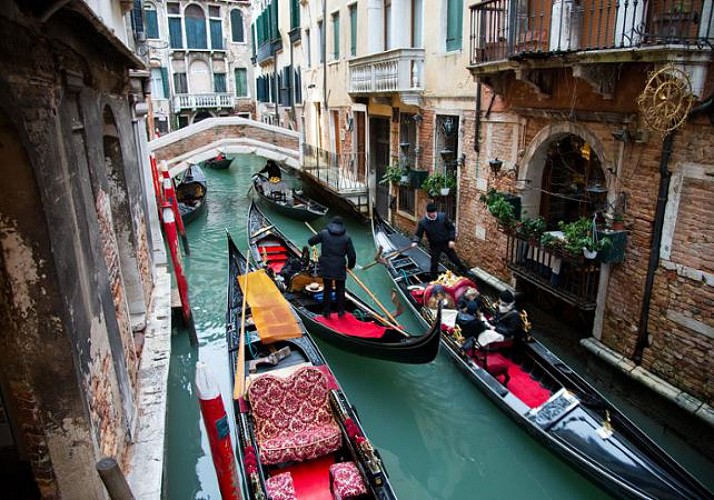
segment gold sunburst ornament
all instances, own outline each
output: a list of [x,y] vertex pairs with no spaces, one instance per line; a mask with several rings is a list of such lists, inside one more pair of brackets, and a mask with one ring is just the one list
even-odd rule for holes
[[680,127],[684,122],[696,99],[692,92],[690,79],[684,71],[672,65],[666,65],[660,69],[650,73],[648,80],[643,91],[637,99],[638,107],[647,126],[656,131],[666,134]]

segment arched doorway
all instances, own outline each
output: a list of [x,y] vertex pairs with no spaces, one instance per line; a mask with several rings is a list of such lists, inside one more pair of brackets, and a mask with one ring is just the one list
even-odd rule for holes
[[192,123],[197,123],[205,119],[212,118],[213,116],[210,112],[206,111],[199,111],[195,116]]

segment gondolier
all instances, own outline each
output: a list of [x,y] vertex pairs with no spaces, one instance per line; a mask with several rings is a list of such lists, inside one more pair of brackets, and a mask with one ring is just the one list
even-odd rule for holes
[[277,163],[273,159],[268,159],[263,169],[258,172],[259,174],[266,173],[268,178],[271,182],[279,182],[282,177],[282,173]]
[[319,270],[324,282],[323,314],[328,319],[331,312],[332,293],[333,285],[336,293],[336,303],[338,316],[344,315],[345,309],[345,283],[347,275],[346,268],[353,269],[356,263],[356,253],[351,239],[347,233],[341,216],[335,216],[325,229],[311,237],[308,241],[309,245],[321,244],[321,255],[319,259]]
[[419,222],[415,234],[412,239],[412,247],[416,247],[421,238],[425,234],[428,241],[431,259],[431,264],[430,269],[431,279],[436,279],[438,272],[439,260],[442,253],[445,253],[448,258],[456,265],[460,274],[465,275],[470,271],[461,261],[454,250],[455,244],[455,227],[452,221],[442,212],[438,212],[435,203],[429,203],[426,207],[426,214]]

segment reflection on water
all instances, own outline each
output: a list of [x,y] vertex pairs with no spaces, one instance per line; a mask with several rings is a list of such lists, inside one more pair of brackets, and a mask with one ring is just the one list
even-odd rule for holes
[[[319,342],[340,382],[355,406],[369,436],[380,450],[398,495],[406,500],[493,498],[608,498],[603,492],[525,433],[481,394],[442,353],[429,365],[402,365],[356,357]],[[246,247],[246,218],[249,201],[250,174],[262,167],[263,161],[251,156],[243,156],[233,162],[230,170],[208,170],[208,213],[187,227],[192,253],[185,260],[190,287],[190,296],[200,343],[199,353],[192,352],[185,331],[175,331],[169,383],[168,452],[166,497],[171,499],[220,498],[207,439],[192,386],[197,358],[207,363],[219,380],[228,412],[232,413],[230,377],[225,349],[225,319],[227,267],[226,229],[242,250]],[[359,265],[373,261],[375,251],[369,227],[347,219],[347,228],[355,243]],[[360,279],[390,309],[390,280],[380,265],[365,271],[358,271]],[[311,234],[304,224],[267,212],[273,222],[300,245],[304,245]],[[399,320],[409,331],[418,332],[418,321],[407,312]],[[350,279],[348,287],[369,302],[368,296]],[[312,224],[318,230],[327,223],[319,219]]]

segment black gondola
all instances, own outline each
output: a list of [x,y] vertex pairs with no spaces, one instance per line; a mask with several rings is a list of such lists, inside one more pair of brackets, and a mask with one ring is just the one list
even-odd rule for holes
[[325,215],[329,209],[315,201],[308,198],[300,192],[290,188],[284,180],[273,183],[261,174],[254,174],[252,181],[253,183],[253,189],[257,194],[260,200],[273,210],[286,216],[297,220],[306,221],[310,221]]
[[405,363],[428,363],[436,357],[439,347],[439,322],[434,321],[422,336],[410,336],[393,325],[358,297],[346,291],[346,313],[341,319],[335,314],[328,320],[322,316],[322,304],[320,292],[310,293],[309,286],[314,283],[319,286],[322,280],[316,274],[316,263],[309,263],[309,256],[303,256],[299,249],[276,228],[269,221],[256,205],[252,204],[249,210],[248,225],[249,247],[256,264],[270,270],[271,274],[279,281],[286,297],[312,333],[341,349],[367,357]]
[[216,170],[224,170],[229,168],[233,160],[233,159],[221,154],[214,158],[209,159],[203,162],[203,166]]
[[206,205],[207,184],[205,174],[199,166],[195,165],[190,165],[176,184],[176,195],[180,213],[184,224],[189,222],[194,219],[205,209]]
[[[534,338],[511,344],[503,342],[499,349],[477,350],[467,353],[453,334],[443,331],[442,348],[471,381],[514,420],[532,435],[605,489],[617,495],[635,498],[678,499],[713,498],[707,489],[583,379]],[[420,247],[399,250],[409,247],[410,239],[374,214],[373,233],[376,246],[383,249],[385,266],[402,296],[426,326],[431,318],[431,311],[420,304],[418,287],[429,280],[430,256]]]
[[[358,416],[317,346],[306,332],[303,324],[263,270],[253,272],[248,279],[238,279],[248,270],[246,261],[228,235],[229,262],[227,322],[227,344],[232,381],[235,385],[239,358],[241,326],[245,328],[244,373],[249,375],[246,397],[241,396],[234,400],[237,434],[236,453],[241,471],[242,498],[251,500],[262,498],[332,498],[334,493],[342,496],[390,500],[396,497],[378,452],[366,437]],[[243,316],[243,292],[240,281],[247,282],[248,303]],[[257,287],[261,291],[252,295],[251,287]],[[270,339],[271,331],[280,335]]]

